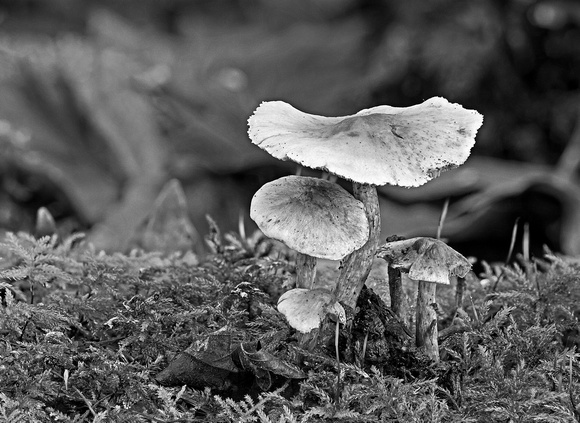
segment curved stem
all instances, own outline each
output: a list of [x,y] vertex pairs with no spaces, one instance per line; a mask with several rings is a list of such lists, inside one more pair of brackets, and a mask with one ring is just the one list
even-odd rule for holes
[[371,185],[353,182],[353,196],[363,203],[368,221],[369,225],[369,239],[362,247],[344,258],[340,266],[340,272],[337,284],[336,291],[337,299],[352,308],[356,307],[356,302],[359,295],[371,269],[374,256],[378,246],[380,234],[380,214],[378,198],[376,187]]
[[317,258],[301,253],[297,253],[296,260],[296,287],[301,288],[312,289],[314,282],[316,274],[316,270]]

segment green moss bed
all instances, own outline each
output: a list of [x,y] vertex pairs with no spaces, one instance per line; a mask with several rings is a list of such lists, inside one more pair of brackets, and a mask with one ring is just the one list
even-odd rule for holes
[[461,309],[454,306],[454,287],[439,290],[440,363],[434,365],[412,345],[410,332],[393,317],[378,289],[364,289],[355,310],[347,310],[347,324],[339,329],[339,361],[335,354],[334,342],[307,350],[299,347],[298,335],[275,308],[278,297],[292,286],[294,261],[290,251],[258,236],[246,239],[232,233],[221,235],[215,225],[206,239],[212,252],[202,258],[187,252],[167,255],[138,251],[125,255],[94,252],[80,236],[35,238],[26,234],[8,234],[1,239],[0,257],[0,422],[518,422],[580,422],[580,332],[580,263],[571,259],[550,254],[529,263],[523,260],[508,266],[484,266],[484,273],[468,281]]

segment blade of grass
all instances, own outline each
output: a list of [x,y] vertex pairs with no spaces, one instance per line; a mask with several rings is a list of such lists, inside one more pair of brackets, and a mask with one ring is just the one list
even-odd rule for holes
[[444,223],[447,215],[449,204],[449,198],[447,198],[444,203],[441,214],[438,226],[436,235],[436,239],[440,239]]
[[495,292],[499,283],[505,272],[505,268],[511,259],[514,249],[517,235],[519,220],[519,216],[515,221],[512,233],[509,250],[505,262],[505,264],[497,278],[493,286],[492,291]]

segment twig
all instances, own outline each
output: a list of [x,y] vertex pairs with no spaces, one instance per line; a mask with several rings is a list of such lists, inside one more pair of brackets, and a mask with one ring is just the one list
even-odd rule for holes
[[455,400],[452,396],[447,390],[442,388],[438,386],[436,386],[436,389],[444,394],[450,400],[453,407],[454,408],[457,410],[461,409],[459,407],[459,406]]
[[79,388],[74,387],[74,389],[80,396],[83,400],[87,406],[93,417],[97,417],[97,415],[88,399],[77,389]]
[[512,235],[508,252],[505,262],[505,265],[502,269],[495,282],[492,289],[492,292],[495,292],[498,285],[505,272],[505,268],[508,264],[510,260],[513,253],[514,248],[517,234],[517,230],[519,221],[519,217],[517,217],[515,221],[514,226],[512,231]]
[[362,352],[361,363],[361,367],[363,367],[366,353],[368,338],[369,331],[367,330],[365,334],[364,340],[363,343]]
[[240,416],[240,420],[242,421],[250,416],[255,411],[262,406],[274,396],[280,395],[281,392],[287,388],[290,382],[289,378],[281,387],[277,389],[267,396],[264,397],[250,409],[247,412]]

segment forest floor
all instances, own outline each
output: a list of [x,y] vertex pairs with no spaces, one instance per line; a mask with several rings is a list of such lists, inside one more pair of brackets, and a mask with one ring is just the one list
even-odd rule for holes
[[[0,422],[38,421],[79,422],[321,422],[325,421],[458,422],[580,422],[580,338],[578,320],[580,313],[580,262],[547,253],[543,259],[502,266],[483,265],[485,273],[469,278],[462,305],[456,308],[454,286],[439,290],[440,362],[434,365],[413,343],[410,328],[403,328],[390,314],[380,267],[374,270],[355,310],[347,310],[347,325],[340,325],[338,358],[333,345],[320,345],[310,351],[300,347],[299,338],[276,308],[277,299],[294,284],[293,254],[283,246],[256,235],[243,239],[238,233],[221,234],[215,225],[205,241],[213,252],[202,259],[190,253],[158,254],[135,250],[129,255],[97,253],[78,235],[60,241],[56,236],[37,239],[24,233],[5,235],[1,246],[0,369]],[[321,270],[321,278],[331,271]]]

